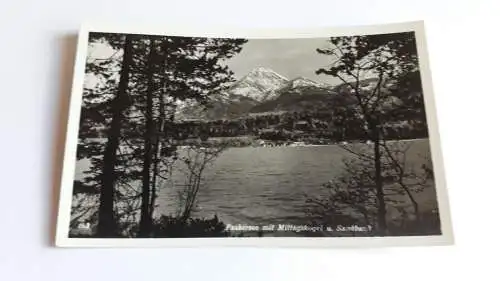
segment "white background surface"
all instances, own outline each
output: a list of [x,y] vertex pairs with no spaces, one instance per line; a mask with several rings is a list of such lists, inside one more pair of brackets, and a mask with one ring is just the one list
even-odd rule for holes
[[[93,0],[79,1],[57,0],[43,1],[27,0],[0,1],[0,96],[0,165],[1,185],[0,223],[0,280],[52,280],[56,281],[103,280],[319,280],[436,280],[498,280],[498,259],[488,256],[498,252],[500,182],[498,178],[500,153],[498,148],[500,112],[499,50],[500,3],[496,1],[423,1],[380,1],[283,1],[257,0],[241,2],[235,0],[187,1],[115,1]],[[67,36],[75,33],[83,21],[93,20],[115,22],[163,24],[167,29],[178,24],[201,25],[235,25],[249,27],[300,27],[371,24],[426,19],[430,56],[456,244],[451,247],[354,250],[236,249],[58,249],[50,248],[54,192],[58,180],[61,148],[57,137],[65,113],[60,110],[66,107],[74,50],[68,49]]]

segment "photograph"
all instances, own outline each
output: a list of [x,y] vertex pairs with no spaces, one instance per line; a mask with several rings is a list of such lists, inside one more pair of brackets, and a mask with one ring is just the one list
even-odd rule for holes
[[60,195],[56,242],[58,246],[94,246],[175,245],[177,238],[190,238],[183,244],[200,245],[223,245],[228,240],[234,245],[271,245],[279,239],[278,245],[351,245],[361,241],[365,245],[395,242],[401,244],[448,244],[452,242],[451,228],[423,24],[417,23],[294,31],[244,32],[175,32],[103,27],[83,28],[79,36],[67,133]]

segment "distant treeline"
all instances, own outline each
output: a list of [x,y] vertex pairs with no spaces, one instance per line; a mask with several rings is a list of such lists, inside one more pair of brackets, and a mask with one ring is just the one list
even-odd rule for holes
[[[273,114],[253,115],[231,120],[191,120],[173,122],[164,126],[162,135],[166,135],[176,140],[197,139],[204,140],[215,137],[228,137],[251,136],[261,139],[278,142],[287,141],[304,141],[312,143],[323,143],[347,141],[360,141],[369,140],[363,128],[364,124],[361,119],[355,117],[355,113],[344,110],[335,110],[328,112],[313,112],[309,111],[297,112],[285,112]],[[392,118],[383,123],[385,139],[390,140],[428,138],[428,133],[427,125],[424,118]]]
[[[321,139],[333,141],[368,140],[363,128],[364,124],[359,118],[355,118],[353,113],[349,114],[348,111],[340,112],[330,111],[332,112],[288,112],[277,114],[250,116],[233,120],[193,121],[187,121],[176,123],[174,130],[166,133],[174,134],[177,139],[220,137],[234,137],[246,135],[254,136],[264,140],[281,141],[291,140],[296,141],[303,141],[311,138],[319,140]],[[429,137],[425,120],[402,118],[397,118],[384,124],[385,138],[393,140],[404,139],[424,138]]]

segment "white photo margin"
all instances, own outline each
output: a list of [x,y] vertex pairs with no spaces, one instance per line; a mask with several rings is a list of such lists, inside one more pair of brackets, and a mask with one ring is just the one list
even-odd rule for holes
[[[423,21],[352,27],[336,27],[293,29],[247,29],[222,27],[216,28],[168,27],[136,25],[84,24],[79,33],[69,109],[59,201],[56,230],[55,245],[59,247],[105,247],[109,248],[128,247],[259,247],[276,248],[280,247],[307,248],[341,248],[413,246],[425,246],[450,245],[454,243],[450,212],[436,111]],[[422,82],[432,159],[434,169],[435,183],[440,216],[442,234],[431,236],[369,237],[290,238],[275,237],[267,238],[151,238],[68,238],[69,231],[73,184],[75,169],[79,126],[88,42],[90,32],[142,34],[147,35],[245,38],[249,39],[294,38],[310,38],[378,34],[402,32],[415,32]]]

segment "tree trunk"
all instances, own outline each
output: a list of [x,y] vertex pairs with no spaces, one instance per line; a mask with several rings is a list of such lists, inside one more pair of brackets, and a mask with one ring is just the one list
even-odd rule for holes
[[375,173],[376,196],[377,200],[377,221],[378,225],[379,235],[384,236],[387,234],[386,213],[385,195],[383,187],[382,173],[381,164],[380,139],[380,135],[377,127],[375,125],[374,134],[374,151]]
[[159,116],[160,114],[159,122],[159,126],[157,130],[157,135],[155,139],[154,150],[155,156],[154,161],[153,172],[152,187],[152,191],[149,209],[149,215],[152,221],[154,211],[157,194],[157,188],[158,188],[157,184],[160,165],[162,155],[161,154],[161,148],[162,150],[161,142],[161,138],[163,138],[165,133],[164,132],[165,114],[164,109],[165,111],[163,92],[160,95]]
[[143,137],[144,141],[143,167],[142,174],[142,191],[141,214],[139,229],[139,237],[148,237],[150,234],[152,221],[149,210],[150,200],[151,176],[151,168],[153,152],[152,146],[154,131],[153,106],[154,70],[154,55],[155,49],[154,38],[150,38],[151,42],[150,48],[150,52],[147,64],[148,64],[148,79],[146,109],[145,120],[146,118],[146,126]]
[[116,179],[115,168],[117,160],[117,153],[123,118],[122,113],[126,107],[127,99],[127,92],[129,81],[130,64],[132,63],[132,38],[128,35],[125,40],[123,60],[120,75],[120,80],[118,86],[118,90],[112,106],[112,118],[107,137],[107,141],[103,157],[103,166],[99,204],[97,233],[98,237],[111,237],[117,235],[117,223],[114,214],[114,191]]
[[155,155],[153,169],[153,174],[151,192],[151,196],[149,208],[149,216],[152,221],[154,211],[157,194],[157,187],[158,175],[159,171],[158,171],[161,154],[161,142],[157,138],[155,145]]
[[[165,77],[160,77],[160,83],[162,83],[162,91],[160,91],[158,98],[159,105],[158,112],[159,117],[158,120],[158,126],[156,130],[156,137],[154,143],[154,149],[153,153],[155,154],[153,167],[152,190],[149,209],[149,215],[152,220],[154,214],[155,204],[157,196],[158,180],[158,176],[160,172],[161,164],[162,152],[161,154],[162,146],[162,139],[166,137],[165,130],[166,114],[165,97],[167,94],[167,83]],[[160,68],[160,75],[165,75],[166,67],[165,63],[166,63],[168,57],[167,46],[167,41],[163,41],[162,50],[163,48],[163,58],[162,65]]]

